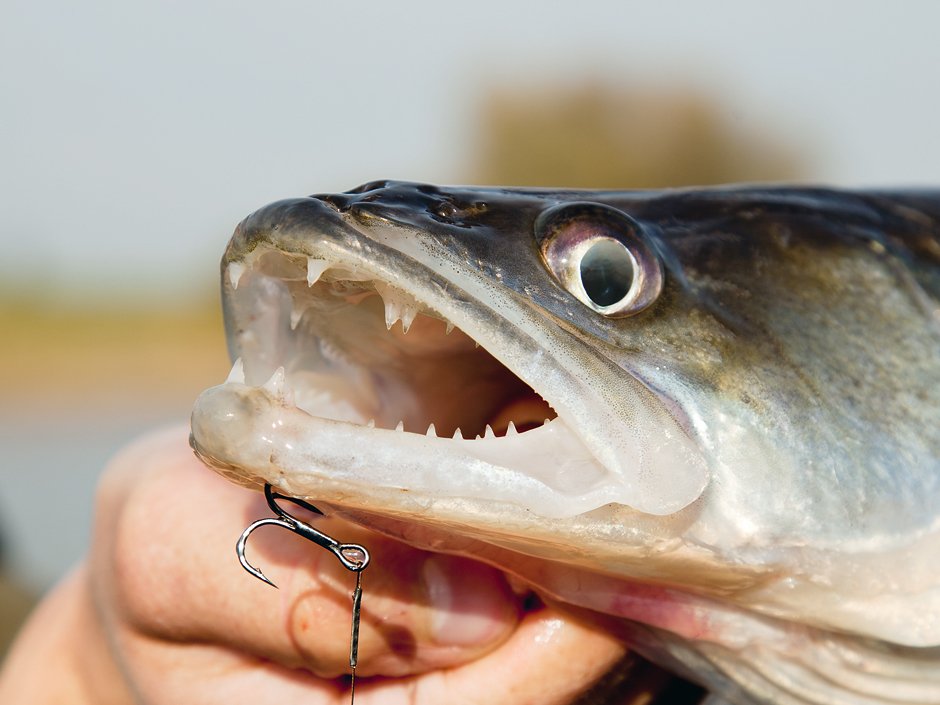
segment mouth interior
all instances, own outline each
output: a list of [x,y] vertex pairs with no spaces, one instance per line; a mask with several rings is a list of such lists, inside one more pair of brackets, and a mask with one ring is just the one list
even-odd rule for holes
[[[282,324],[280,345],[287,349],[281,357],[288,387],[293,387],[297,406],[312,415],[361,423],[373,421],[376,427],[425,434],[433,423],[436,436],[468,438],[529,431],[558,416],[549,404],[526,383],[442,315],[422,305],[403,290],[356,268],[313,260],[300,271],[301,264],[280,253],[266,253],[261,259],[260,272],[275,274],[289,297],[282,295],[280,318],[285,324],[289,300],[290,330]],[[255,377],[260,380],[272,372],[258,367]]]

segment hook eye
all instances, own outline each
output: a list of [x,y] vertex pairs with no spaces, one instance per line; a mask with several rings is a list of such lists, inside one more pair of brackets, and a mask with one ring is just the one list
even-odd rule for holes
[[344,543],[342,544],[337,544],[330,549],[347,569],[353,572],[360,572],[367,567],[371,559],[371,555],[362,545],[350,543]]

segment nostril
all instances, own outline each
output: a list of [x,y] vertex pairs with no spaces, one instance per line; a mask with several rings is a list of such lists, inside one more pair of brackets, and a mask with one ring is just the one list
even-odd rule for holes
[[375,180],[377,181],[372,181],[345,192],[349,194],[360,194],[386,188],[390,182],[389,180]]
[[317,199],[326,204],[338,212],[344,212],[348,210],[352,199],[347,198],[344,194],[328,194],[326,195],[315,195],[310,197]]

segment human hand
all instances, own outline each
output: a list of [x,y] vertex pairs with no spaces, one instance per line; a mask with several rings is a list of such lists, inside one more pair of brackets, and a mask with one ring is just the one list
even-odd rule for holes
[[[356,580],[330,553],[288,532],[265,528],[252,535],[249,558],[280,586],[278,591],[244,573],[234,554],[234,542],[249,522],[270,514],[261,494],[236,487],[206,469],[189,450],[186,430],[179,428],[147,436],[122,452],[106,469],[100,487],[91,556],[44,601],[13,649],[0,678],[0,702],[141,703],[343,703],[349,701],[348,669],[351,592]],[[318,518],[310,523],[339,540],[367,545],[373,558],[364,575],[356,693],[356,703],[537,703],[545,705],[570,703],[627,655],[624,645],[608,631],[590,626],[557,607],[530,600],[498,570],[467,558],[427,553],[338,520]]]

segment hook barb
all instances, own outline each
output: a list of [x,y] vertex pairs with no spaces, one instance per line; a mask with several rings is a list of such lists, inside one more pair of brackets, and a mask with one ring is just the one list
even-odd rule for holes
[[279,587],[265,576],[261,570],[251,565],[246,556],[246,549],[247,541],[251,533],[258,528],[265,525],[274,525],[283,527],[292,530],[291,525],[281,519],[269,518],[265,518],[256,521],[247,527],[238,540],[236,547],[236,552],[240,563],[245,570],[260,580],[276,588]]

